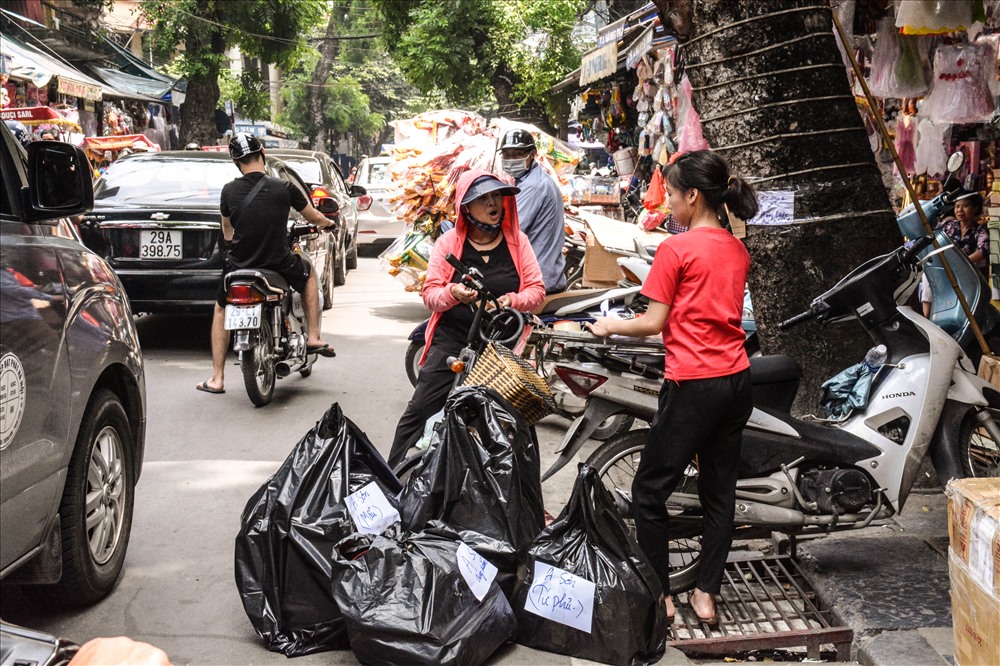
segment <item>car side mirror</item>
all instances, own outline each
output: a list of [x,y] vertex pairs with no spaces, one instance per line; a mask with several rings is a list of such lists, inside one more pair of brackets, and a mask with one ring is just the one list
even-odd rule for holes
[[363,186],[355,185],[350,185],[349,196],[352,197],[359,197],[363,196],[367,194],[367,190]]
[[23,190],[23,199],[27,221],[32,222],[72,216],[90,210],[94,203],[92,173],[84,152],[79,147],[59,142],[40,141],[28,144],[28,187]]
[[339,204],[333,197],[318,197],[316,209],[325,216],[329,218],[336,217],[339,212]]

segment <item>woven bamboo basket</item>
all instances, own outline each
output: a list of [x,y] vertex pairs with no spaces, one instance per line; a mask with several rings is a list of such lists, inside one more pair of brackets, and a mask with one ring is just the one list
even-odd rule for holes
[[475,363],[471,371],[463,382],[463,386],[485,386],[494,390],[515,407],[529,426],[534,424],[545,416],[555,411],[554,398],[546,383],[523,358],[519,357],[506,347],[490,342]]

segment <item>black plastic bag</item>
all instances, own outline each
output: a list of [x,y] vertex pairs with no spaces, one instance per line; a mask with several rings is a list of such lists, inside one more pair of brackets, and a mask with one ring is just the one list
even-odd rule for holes
[[[335,403],[292,450],[275,474],[250,498],[243,512],[235,546],[235,578],[245,610],[257,633],[265,640],[268,649],[292,656],[348,647],[343,620],[330,594],[333,572],[332,556],[334,545],[355,531],[343,499],[374,480],[392,502],[402,486],[363,432],[345,416]],[[345,484],[344,451],[349,449],[349,482]]]
[[510,592],[519,563],[532,541],[545,525],[538,451],[529,429],[516,410],[493,390],[479,386],[458,388],[446,401],[444,419],[434,430],[430,450],[408,479],[400,500],[400,512],[403,529],[413,532],[421,531],[431,520],[440,520],[460,533],[464,541],[502,570],[501,585]]
[[[605,663],[622,665],[651,663],[659,659],[664,652],[667,626],[660,582],[620,517],[612,496],[602,483],[593,468],[582,466],[570,499],[558,518],[537,537],[519,574],[512,602],[518,617],[518,642],[530,647]],[[526,610],[526,604],[545,609],[554,603],[545,597],[545,583],[534,584],[535,562],[552,565],[594,583],[593,613],[589,633]]]
[[475,665],[484,663],[501,645],[514,637],[517,627],[515,615],[495,578],[480,602],[459,570],[458,551],[462,543],[458,534],[441,523],[434,522],[422,533],[408,533],[392,528],[375,537],[349,536],[339,547],[341,572],[333,588],[333,594],[345,619],[352,649],[362,664],[444,664]]

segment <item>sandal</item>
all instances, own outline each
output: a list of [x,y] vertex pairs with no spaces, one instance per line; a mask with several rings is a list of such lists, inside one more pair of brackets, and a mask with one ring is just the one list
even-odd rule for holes
[[[719,622],[717,611],[715,604],[715,596],[704,592],[696,588],[688,596],[688,604],[699,621],[711,627],[717,626]],[[712,601],[712,613],[710,616],[706,617],[699,614],[691,602],[695,591],[698,591],[709,596]]]

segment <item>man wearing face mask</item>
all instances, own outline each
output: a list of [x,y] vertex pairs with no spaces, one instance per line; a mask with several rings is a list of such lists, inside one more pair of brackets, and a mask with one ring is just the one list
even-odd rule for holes
[[501,139],[499,150],[501,154],[503,171],[513,177],[520,191],[516,196],[517,208],[522,230],[528,238],[542,271],[546,292],[550,294],[563,291],[566,285],[563,249],[565,238],[565,225],[562,195],[556,183],[536,161],[536,146],[533,138],[527,130],[515,129],[506,132]]

